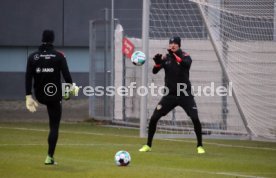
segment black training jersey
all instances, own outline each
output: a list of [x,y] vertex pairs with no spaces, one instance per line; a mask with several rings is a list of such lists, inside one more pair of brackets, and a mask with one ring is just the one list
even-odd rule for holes
[[55,50],[52,44],[44,44],[39,47],[39,50],[31,54],[28,58],[25,79],[26,95],[32,94],[32,81],[34,80],[33,86],[36,98],[39,102],[44,103],[55,101],[59,101],[62,99],[61,80],[61,72],[66,83],[72,83],[72,80],[64,54]]
[[[186,90],[189,95],[191,91],[191,83],[189,79],[189,71],[191,66],[192,60],[189,54],[181,51],[180,49],[177,55],[182,59],[182,62],[178,63],[175,58],[175,56],[171,53],[166,54],[166,56],[164,57],[160,66],[154,66],[153,68],[153,72],[154,74],[158,73],[160,69],[164,68],[165,72],[165,86],[168,87],[169,91],[169,95],[177,95],[177,84],[179,84],[179,88],[183,89],[185,84],[187,88]],[[185,93],[181,92],[178,94],[182,95]]]

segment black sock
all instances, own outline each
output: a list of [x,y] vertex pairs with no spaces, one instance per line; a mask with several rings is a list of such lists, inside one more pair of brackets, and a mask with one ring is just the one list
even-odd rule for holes
[[202,146],[203,146],[202,143],[202,129],[201,124],[198,118],[192,118],[192,119],[194,126],[194,130],[196,134],[197,140],[197,147]]
[[50,129],[48,137],[48,155],[51,157],[53,157],[55,150],[58,138],[59,133],[59,128],[61,116],[61,111],[62,111],[61,107],[61,103],[59,102],[55,103],[53,103],[47,104],[47,108],[49,117],[49,127]]

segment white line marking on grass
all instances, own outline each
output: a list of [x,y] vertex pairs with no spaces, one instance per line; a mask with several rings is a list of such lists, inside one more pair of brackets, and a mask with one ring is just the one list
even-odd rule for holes
[[[88,144],[84,143],[85,144],[79,143],[81,144],[75,143],[59,143],[56,145],[61,146],[137,146],[138,144],[137,145],[133,144],[112,144],[108,143],[104,144],[106,143],[101,144],[89,143]],[[42,144],[36,143],[38,144],[29,143],[31,144],[27,143],[24,143],[20,144],[0,144],[0,147],[9,146],[45,146],[49,145],[45,143],[46,144]]]
[[[265,150],[276,151],[276,149],[274,148],[260,147],[244,146],[234,145],[228,144],[224,144],[209,142],[204,142],[204,144],[213,145],[221,147],[225,147],[240,148],[250,149]],[[178,142],[182,142],[193,143],[197,143],[194,141],[179,140],[173,139],[160,139],[163,140]]]
[[[32,129],[26,128],[10,127],[0,127],[0,128],[7,129],[17,130],[30,131],[45,132],[49,132],[49,130],[41,129]],[[59,133],[65,133],[80,134],[95,135],[97,135],[102,136],[107,134],[96,133],[90,132],[83,132],[67,131],[61,131],[63,130],[59,131]]]
[[233,172],[234,173],[228,172],[218,172],[204,171],[190,170],[190,172],[202,173],[207,174],[211,174],[220,175],[229,176],[233,177],[233,176],[237,177],[252,178],[266,178],[268,177],[263,177],[259,176],[249,175],[241,174]]
[[41,129],[30,129],[26,128],[12,127],[0,127],[2,129],[8,129],[17,130],[30,131],[45,132],[49,130]]
[[218,175],[226,175],[238,177],[253,178],[265,178],[267,177],[263,177],[257,176],[247,175],[235,173],[220,172],[215,173]]
[[[228,144],[213,143],[209,142],[204,142],[204,144],[213,145],[220,147],[226,147],[239,148],[252,149],[263,150],[276,151],[276,148],[258,147],[247,146],[243,146]],[[122,135],[112,134],[106,134],[91,132],[84,132],[66,131],[60,131],[60,133],[78,134],[92,135],[105,136],[125,137],[132,138],[140,138],[137,136]],[[49,132],[47,131],[49,130],[41,129],[31,129],[27,128],[9,127],[0,127],[0,128],[5,129],[19,130],[28,131]],[[158,140],[163,140],[175,142],[181,142],[192,143],[196,143],[193,141],[182,140],[170,139],[162,139],[158,138]]]
[[216,143],[211,143],[207,142],[206,144],[219,146],[224,147],[230,147],[241,148],[252,149],[267,150],[276,151],[276,149],[274,148],[260,147],[245,146],[233,145],[229,144],[231,145]]
[[267,177],[258,176],[252,175],[247,175],[244,173],[240,174],[242,173],[232,172],[219,172],[205,171],[190,169],[181,169],[185,171],[185,172],[198,173],[204,174],[217,175],[221,175],[233,177],[233,176],[237,178],[239,177],[250,178],[269,178]]
[[0,144],[0,147],[11,146],[45,146],[48,144]]
[[232,172],[220,172],[204,171],[192,169],[187,169],[171,168],[167,168],[167,167],[164,169],[175,169],[186,172],[195,173],[205,174],[216,175],[222,175],[232,177],[236,177],[236,178],[240,177],[249,178],[269,178],[267,177],[258,176],[252,175],[247,175],[244,173],[240,174],[242,173]]

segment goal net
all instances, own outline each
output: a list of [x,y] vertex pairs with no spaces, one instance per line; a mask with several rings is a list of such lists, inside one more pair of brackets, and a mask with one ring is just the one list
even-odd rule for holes
[[[164,70],[160,71],[157,75],[153,75],[151,71],[154,64],[151,58],[157,53],[165,54],[168,46],[169,38],[173,36],[180,36],[182,40],[181,48],[190,54],[193,60],[190,74],[190,78],[194,91],[200,119],[202,124],[203,133],[210,136],[245,137],[249,136],[266,138],[275,140],[276,135],[276,40],[275,6],[273,0],[151,0],[150,6],[149,51],[148,86],[152,83],[158,86],[164,86]],[[158,122],[157,135],[164,137],[177,137],[189,134],[194,136],[193,126],[191,121],[182,108],[177,107]],[[126,97],[124,107],[125,123],[138,123],[140,110],[139,103],[140,97],[136,95],[132,97]],[[134,81],[141,84],[141,68],[133,66],[130,62],[126,61],[125,81],[127,86]],[[148,121],[162,96],[156,96],[148,95],[147,111]],[[225,87],[228,92],[226,96],[218,95],[216,91],[217,87]],[[130,39],[135,45],[137,50],[141,49],[141,39]],[[213,88],[215,93],[210,93]]]

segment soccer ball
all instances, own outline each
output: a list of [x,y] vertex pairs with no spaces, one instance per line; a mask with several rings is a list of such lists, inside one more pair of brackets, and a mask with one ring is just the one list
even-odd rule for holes
[[140,51],[136,51],[132,54],[131,59],[132,63],[135,65],[140,66],[144,64],[146,60],[146,57],[144,53]]
[[114,157],[115,163],[118,167],[119,166],[126,166],[130,163],[131,159],[130,155],[127,151],[121,150],[122,151],[118,151],[115,155],[115,159]]

